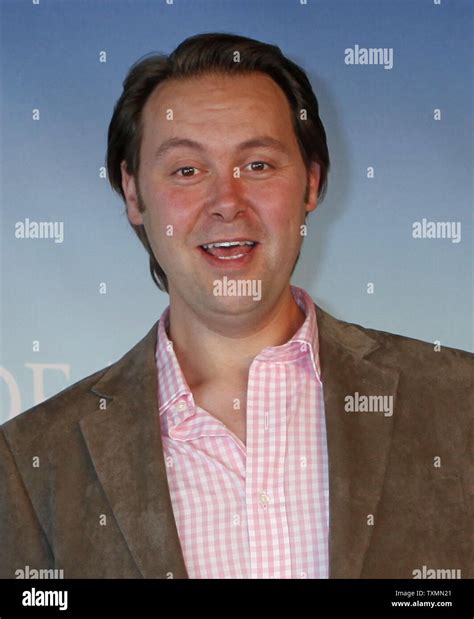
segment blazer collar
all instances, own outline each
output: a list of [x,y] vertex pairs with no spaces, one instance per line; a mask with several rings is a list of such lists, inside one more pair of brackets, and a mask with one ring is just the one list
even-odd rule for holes
[[[142,340],[105,372],[90,390],[99,398],[97,409],[87,414],[79,424],[96,471],[130,551],[144,578],[188,578],[173,512],[165,465],[159,422],[155,355],[158,321]],[[338,320],[316,305],[329,457],[329,503],[330,519],[329,542],[330,578],[360,578],[372,532],[377,522],[377,514],[388,458],[394,417],[386,417],[381,413],[348,413],[344,411],[345,397],[358,391],[360,395],[392,395],[395,402],[399,371],[366,358],[379,350],[380,344],[358,327]]]

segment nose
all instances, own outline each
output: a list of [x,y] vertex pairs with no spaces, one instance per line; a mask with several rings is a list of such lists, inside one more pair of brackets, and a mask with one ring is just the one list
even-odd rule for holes
[[230,171],[216,175],[211,191],[207,211],[210,216],[214,218],[218,218],[225,221],[231,221],[248,208],[243,195],[242,182],[241,177],[236,177],[233,170]]

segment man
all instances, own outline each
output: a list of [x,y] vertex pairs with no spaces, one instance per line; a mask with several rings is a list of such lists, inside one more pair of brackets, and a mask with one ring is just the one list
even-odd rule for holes
[[168,57],[154,56],[134,65],[126,80],[109,128],[107,163],[111,184],[125,200],[129,220],[148,252],[153,280],[170,295],[170,305],[142,341],[118,361],[3,425],[1,437],[1,577],[14,578],[19,569],[64,569],[64,578],[386,578],[412,578],[431,570],[454,570],[456,576],[473,577],[472,532],[473,467],[472,462],[472,397],[473,355],[337,320],[315,305],[305,290],[289,285],[299,255],[307,217],[324,193],[330,158],[316,98],[303,71],[273,47],[244,37],[216,33],[190,37]]

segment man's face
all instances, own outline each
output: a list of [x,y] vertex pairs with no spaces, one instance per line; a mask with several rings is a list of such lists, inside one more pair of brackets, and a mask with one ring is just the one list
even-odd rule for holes
[[[287,286],[302,243],[301,227],[304,223],[306,214],[315,208],[319,177],[319,166],[315,164],[308,176],[294,133],[289,105],[283,91],[265,74],[254,73],[247,75],[214,75],[163,82],[151,95],[143,110],[143,132],[138,180],[127,175],[124,162],[122,166],[122,182],[127,202],[128,217],[134,225],[143,224],[156,258],[167,276],[171,303],[184,303],[199,313],[234,315],[271,309]],[[261,280],[261,301],[245,296],[215,296],[215,282],[225,277],[229,280]],[[232,258],[250,248],[210,250],[221,257],[211,255],[202,248],[203,244],[237,239],[257,242],[244,258]],[[171,138],[200,143],[200,148],[184,144],[162,150]],[[308,191],[308,203],[303,202],[306,187]]]

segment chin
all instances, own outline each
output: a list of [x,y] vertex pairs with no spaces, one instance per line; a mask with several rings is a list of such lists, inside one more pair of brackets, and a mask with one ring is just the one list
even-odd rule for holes
[[257,309],[261,303],[261,298],[258,294],[254,297],[250,296],[242,297],[212,297],[212,302],[213,308],[222,313],[236,316]]

